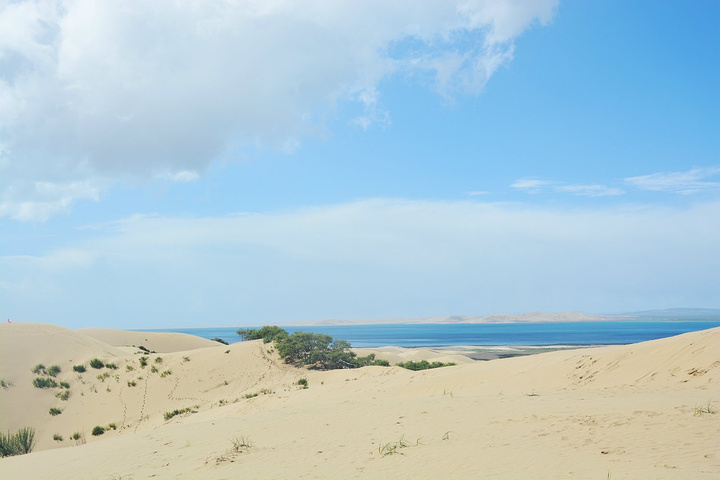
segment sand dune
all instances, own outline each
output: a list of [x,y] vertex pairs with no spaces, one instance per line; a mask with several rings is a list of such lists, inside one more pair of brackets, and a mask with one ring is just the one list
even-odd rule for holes
[[[73,331],[46,325],[3,324],[0,330],[0,378],[14,385],[0,391],[0,430],[13,430],[26,425],[37,429],[38,445],[32,454],[0,459],[0,479],[213,478],[384,478],[481,479],[552,478],[625,479],[648,478],[716,479],[720,477],[720,414],[703,412],[710,401],[710,410],[720,409],[720,328],[641,344],[559,352],[485,362],[465,362],[456,366],[421,372],[381,367],[325,372],[297,369],[281,362],[270,346],[258,341],[225,346],[196,344],[186,351],[163,333],[156,340],[166,353],[138,354],[136,349],[109,345],[99,339],[121,346],[136,340],[121,332]],[[70,383],[70,396],[65,402],[55,396],[59,389],[34,389],[32,367],[38,363],[62,367],[57,379]],[[116,364],[119,368],[73,372],[72,366],[96,357]],[[436,359],[431,352],[386,349],[389,359]],[[94,425],[116,427],[97,437],[90,435]],[[84,433],[85,442],[69,440],[73,432]],[[309,380],[308,390],[296,385],[301,377]],[[164,413],[188,408],[166,421]],[[50,407],[62,408],[61,415],[49,416]],[[53,433],[63,435],[63,442],[52,440]],[[145,369],[140,366],[140,357],[148,357]]]

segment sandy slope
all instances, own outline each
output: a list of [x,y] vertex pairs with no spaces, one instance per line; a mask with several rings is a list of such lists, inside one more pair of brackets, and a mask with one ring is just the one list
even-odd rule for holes
[[[2,430],[30,424],[38,430],[38,448],[30,455],[0,459],[0,478],[42,479],[173,478],[433,478],[567,478],[618,479],[657,478],[720,479],[720,414],[697,413],[695,408],[712,402],[712,408],[720,410],[720,328],[637,345],[549,353],[528,357],[470,363],[424,372],[379,367],[327,372],[304,371],[282,364],[265,343],[253,342],[150,355],[148,368],[140,368],[137,353],[103,344],[84,334],[50,326],[13,324],[0,327],[0,377],[15,384],[0,393]],[[55,398],[56,391],[33,389],[31,368],[37,362],[62,366],[60,377],[72,384],[67,403]],[[101,355],[120,366],[101,382],[92,368],[79,378],[69,366]],[[118,426],[98,438],[90,435],[93,425]],[[68,438],[73,431],[84,431],[87,444],[78,446]],[[162,413],[186,407],[193,410],[165,421]],[[46,411],[51,406],[62,406],[63,414],[51,418]],[[311,387],[302,390],[295,384],[300,377],[307,377]],[[233,439],[253,444],[233,449]],[[53,432],[63,434],[64,442],[52,442]]]

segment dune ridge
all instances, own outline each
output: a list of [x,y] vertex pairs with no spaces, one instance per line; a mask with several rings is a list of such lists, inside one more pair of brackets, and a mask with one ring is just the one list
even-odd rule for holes
[[[4,324],[0,330],[0,377],[13,385],[0,391],[0,431],[34,426],[39,440],[33,454],[0,459],[0,478],[55,479],[154,478],[453,478],[658,478],[707,479],[720,477],[720,414],[708,413],[720,407],[720,328],[640,344],[564,351],[484,362],[466,361],[456,366],[418,372],[392,367],[366,367],[358,370],[310,371],[283,364],[270,345],[257,341],[226,345],[198,342],[171,334],[155,334],[152,344],[166,351],[148,355],[127,344],[137,332],[87,330],[74,331],[43,324]],[[59,389],[34,389],[32,367],[38,363],[62,367],[57,379],[70,383],[70,396],[65,402],[55,396]],[[89,362],[93,357],[116,364],[117,370],[89,368],[80,375],[71,366]],[[418,352],[393,349],[394,358],[417,359]],[[112,423],[117,428],[95,437],[90,434],[95,425],[108,427]],[[84,442],[69,439],[75,431],[84,433]],[[63,409],[61,415],[48,415],[51,407]],[[307,378],[310,388],[298,386],[298,379]],[[436,359],[431,352],[421,352],[424,359]],[[139,357],[147,357],[147,367],[141,368]],[[65,437],[62,442],[52,440],[54,433]]]

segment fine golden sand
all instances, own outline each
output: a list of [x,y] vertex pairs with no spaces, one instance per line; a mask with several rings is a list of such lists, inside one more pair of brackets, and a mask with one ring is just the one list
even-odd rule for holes
[[[720,328],[640,344],[555,352],[479,363],[459,355],[417,350],[379,349],[376,354],[393,362],[423,358],[456,362],[457,366],[414,372],[396,367],[373,367],[325,372],[300,369],[284,364],[270,346],[259,341],[226,345],[183,334],[130,332],[101,329],[73,331],[48,324],[0,324],[0,376],[7,388],[0,389],[0,432],[31,426],[36,429],[37,445],[32,454],[0,459],[0,478],[5,479],[333,479],[720,479],[720,412],[720,393]],[[62,368],[55,380],[70,384],[67,401],[57,397],[65,388],[35,389],[32,368],[39,363]],[[93,369],[88,363],[95,358],[115,364],[118,369]],[[99,425],[108,431],[96,437],[90,432]],[[73,372],[73,365],[86,365],[86,373]],[[303,377],[309,381],[307,390],[296,384]],[[140,344],[156,354],[138,353]],[[149,357],[143,369],[139,357]],[[63,410],[51,417],[50,408]]]

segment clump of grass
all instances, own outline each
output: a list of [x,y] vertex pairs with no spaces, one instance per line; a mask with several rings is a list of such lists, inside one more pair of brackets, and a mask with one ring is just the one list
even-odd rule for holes
[[163,358],[161,357],[156,357],[154,360],[155,363],[158,364],[162,364],[163,362]]
[[415,371],[438,368],[443,367],[457,365],[452,362],[438,362],[440,361],[429,362],[426,360],[422,360],[420,361],[410,361],[397,363],[396,365],[400,367]]
[[149,357],[145,356],[139,358],[140,365],[143,369],[147,366]]
[[116,430],[117,428],[117,427],[116,423],[109,423],[108,426],[109,429]]
[[91,432],[93,436],[97,436],[101,435],[105,433],[105,428],[101,426],[95,426]]
[[75,432],[71,435],[71,439],[77,441],[83,438],[83,435],[79,432]]
[[136,381],[132,380],[134,381],[127,381],[128,388],[129,387],[135,387],[137,385]]
[[308,382],[309,381],[305,378],[300,378],[296,383],[304,389],[307,389],[309,385]]
[[191,408],[187,407],[186,408],[180,409],[176,409],[172,411],[166,412],[164,414],[164,419],[167,421],[176,416],[181,414],[186,413],[191,411]]
[[223,353],[228,354],[230,353],[230,350],[227,350]]
[[144,346],[142,345],[141,344],[138,348],[144,352],[147,353],[151,353],[151,351]]
[[86,368],[85,366],[81,364],[82,365],[74,365],[73,367],[73,371],[80,373],[82,373],[86,372]]
[[700,416],[704,414],[715,414],[716,410],[712,407],[712,401],[708,400],[707,404],[704,406],[697,406],[695,407],[693,415],[696,416]]
[[37,364],[32,370],[32,374],[33,373],[37,375],[46,374],[46,368],[44,364],[40,363],[41,364]]
[[190,357],[188,356],[183,356],[183,362],[190,362]]
[[160,375],[161,378],[166,378],[164,377],[168,376],[172,374],[172,371],[170,370],[164,370]]
[[101,374],[97,375],[97,377],[96,378],[102,382],[106,381],[104,380],[108,378],[109,378],[110,374],[108,372],[104,372]]
[[59,384],[61,388],[68,389],[70,388],[70,384],[68,382],[62,381]]
[[127,363],[125,367],[127,372],[133,371],[135,369],[132,365],[128,364]]
[[8,432],[7,435],[0,432],[0,457],[5,457],[30,453],[35,445],[35,430],[31,427],[24,427],[14,434]]
[[228,400],[224,399],[220,399],[218,402],[219,406],[220,406],[224,405],[228,403]]
[[63,440],[63,439],[62,435],[56,433],[56,434],[53,435],[53,440],[55,441],[62,442]]
[[97,358],[93,358],[89,363],[92,368],[97,369],[101,369],[105,366],[104,362]]
[[151,372],[153,373],[157,373],[158,371],[157,367],[154,365],[152,365],[151,368]]
[[118,369],[118,367],[115,363],[111,363],[109,362],[105,364],[105,367],[109,369],[114,370]]
[[261,393],[264,395],[275,393],[269,389],[264,388],[260,390],[260,394]]
[[253,444],[249,438],[244,436],[239,437],[234,437],[231,441],[233,445],[233,449],[237,452],[240,452],[242,448],[251,448]]
[[56,381],[52,378],[40,377],[36,377],[33,381],[33,385],[37,388],[56,388],[58,385]]
[[61,414],[63,410],[53,407],[49,409],[49,413],[51,416],[55,416]]
[[248,399],[253,398],[258,396],[259,395],[256,391],[256,393],[251,393],[245,394],[245,398]]
[[55,377],[61,372],[61,368],[57,365],[51,365],[47,370],[47,375],[54,377]]
[[56,397],[63,401],[67,401],[68,400],[70,395],[70,391],[69,390],[66,390],[56,393]]
[[380,443],[378,447],[378,453],[383,456],[401,453],[397,450],[411,446],[404,440],[404,436],[400,436],[402,437],[396,442],[391,442],[384,444]]
[[11,381],[7,381],[3,379],[0,379],[0,387],[4,389],[8,389],[9,387],[13,386],[13,383]]

